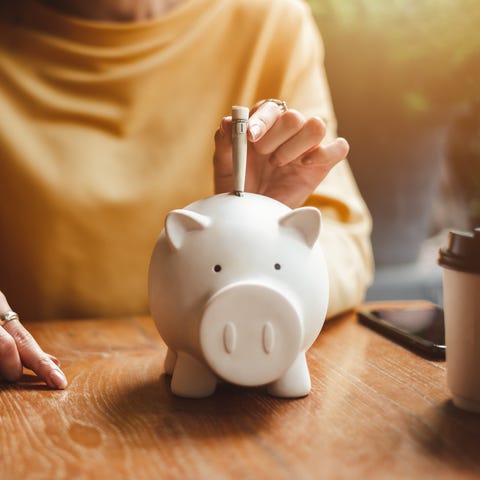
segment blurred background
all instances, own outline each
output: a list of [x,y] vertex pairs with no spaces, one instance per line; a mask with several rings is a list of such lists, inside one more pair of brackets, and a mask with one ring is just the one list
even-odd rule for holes
[[351,146],[349,160],[361,191],[372,213],[374,224],[372,237],[376,266],[375,281],[367,295],[368,300],[423,298],[442,304],[441,283],[441,270],[437,263],[438,248],[446,245],[448,230],[469,230],[480,225],[480,0],[309,0],[324,40],[326,68],[339,126],[339,134],[347,139]]

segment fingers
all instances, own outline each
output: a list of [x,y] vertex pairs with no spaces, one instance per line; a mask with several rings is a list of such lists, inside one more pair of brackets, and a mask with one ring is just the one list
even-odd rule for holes
[[266,184],[262,193],[278,200],[293,208],[301,206],[312,192],[324,179],[333,167],[335,165],[346,157],[349,147],[347,142],[342,138],[335,139],[335,141],[324,146],[318,145],[299,159],[289,163],[283,167],[273,169],[270,181]]
[[249,119],[248,132],[248,137],[250,141],[255,142],[259,141],[271,128],[277,120],[284,113],[282,107],[271,101],[264,102],[261,102],[253,112]]
[[[312,117],[305,121],[296,133],[285,141],[279,144],[272,154],[269,162],[273,165],[279,167],[283,166],[295,160],[318,146],[323,139],[325,134],[325,125],[318,117]],[[280,124],[278,128],[282,128],[285,119],[281,118],[278,122]],[[277,140],[281,140],[279,135]],[[276,146],[272,143],[272,148]]]
[[7,333],[5,329],[0,327],[0,377],[5,380],[12,382],[19,380],[21,378],[23,370],[22,363],[14,339]]
[[322,165],[328,168],[328,171],[337,163],[342,160],[347,156],[349,149],[349,143],[343,138],[337,138],[332,142],[324,146],[319,145],[315,148],[311,150],[301,159],[301,163],[306,166]]
[[65,376],[58,366],[53,357],[43,351],[33,337],[17,319],[4,325],[3,327],[15,342],[21,362],[28,368],[33,371],[52,388],[63,389],[67,386],[67,381]]
[[55,365],[60,366],[60,361],[54,356],[50,354],[47,354],[48,357],[52,360]]
[[[272,166],[280,167],[308,155],[312,151],[317,149],[324,138],[326,130],[324,122],[318,117],[305,118],[300,112],[292,109],[284,111],[281,105],[271,102],[264,102],[259,105],[252,115],[249,121],[249,139],[253,142],[255,151],[263,155],[270,155],[269,161]],[[312,157],[308,160],[311,164]]]
[[[16,381],[21,378],[23,371],[23,366],[25,366],[33,371],[52,388],[63,389],[66,387],[67,383],[65,376],[59,367],[60,363],[57,358],[52,355],[45,353],[19,320],[11,320],[0,327],[0,377],[8,381]],[[0,313],[5,313],[11,309],[3,293],[0,290]]]
[[[308,123],[303,116],[298,112],[294,110],[289,110],[279,117],[275,122],[261,138],[255,142],[255,150],[259,153],[265,155],[276,154],[280,146],[291,142],[294,138],[298,137],[297,143],[300,143],[301,139],[299,136],[305,137],[301,134],[305,128],[309,128]],[[307,148],[302,148],[298,154],[303,153]],[[316,143],[320,141],[323,136],[323,129],[320,138]],[[310,142],[309,146],[315,145]]]
[[[0,377],[8,381],[16,381],[22,376],[22,363],[15,343],[12,337],[8,334],[4,328],[0,327]],[[0,313],[3,314],[11,309],[3,293],[0,290]]]
[[7,301],[5,296],[1,290],[0,293],[0,313],[2,313],[6,312],[10,310],[10,307]]
[[255,115],[259,112],[263,105],[268,105],[268,113],[276,109],[276,115],[264,115],[266,130],[262,131],[262,135],[255,143],[254,150],[263,155],[270,155],[270,164],[275,167],[281,167],[293,162],[311,166],[314,165],[323,166],[327,172],[337,163],[346,157],[349,147],[345,139],[339,138],[327,145],[322,145],[326,131],[325,123],[318,117],[304,118],[302,114],[294,110],[288,110],[282,114],[281,108],[274,103],[268,102],[261,106]]
[[[315,187],[328,173],[333,166],[346,157],[349,149],[348,143],[340,137],[328,144],[323,143],[327,127],[319,117],[306,118],[297,110],[285,110],[284,106],[273,101],[260,102],[253,110],[248,123],[249,155],[247,169],[246,190],[266,194],[278,199],[288,198],[288,204],[295,204]],[[231,117],[225,117],[215,135],[214,173],[215,183],[215,193],[231,191],[233,182],[231,127]],[[289,165],[288,169],[282,168]]]

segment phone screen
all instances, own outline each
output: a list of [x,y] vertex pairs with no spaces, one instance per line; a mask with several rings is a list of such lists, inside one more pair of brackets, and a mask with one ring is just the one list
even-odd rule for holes
[[432,307],[418,308],[393,308],[362,310],[358,312],[359,319],[364,323],[378,331],[398,341],[415,350],[440,358],[445,358],[445,335],[443,310],[438,306],[432,304]]

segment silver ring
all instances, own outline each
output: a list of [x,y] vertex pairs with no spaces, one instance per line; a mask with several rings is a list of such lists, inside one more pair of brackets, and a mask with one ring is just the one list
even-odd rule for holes
[[1,320],[3,321],[3,325],[14,320],[19,320],[19,317],[17,313],[11,310],[9,310],[0,316]]
[[287,103],[284,101],[272,98],[269,99],[265,100],[264,103],[269,102],[270,102],[274,103],[280,107],[282,113],[284,113],[288,110]]

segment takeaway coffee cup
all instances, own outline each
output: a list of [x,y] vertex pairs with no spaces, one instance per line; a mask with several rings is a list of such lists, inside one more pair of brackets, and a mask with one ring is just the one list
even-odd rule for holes
[[447,378],[448,385],[452,394],[453,403],[463,409],[480,413],[480,228],[476,228],[473,232],[462,232],[450,231],[448,239],[448,246],[439,251],[439,263],[443,268],[443,288],[446,338]]

